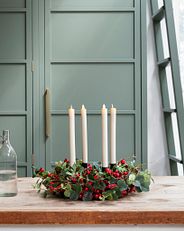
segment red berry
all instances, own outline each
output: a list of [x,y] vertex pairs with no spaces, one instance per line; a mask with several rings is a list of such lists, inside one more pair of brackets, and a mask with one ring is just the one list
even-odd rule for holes
[[76,178],[72,178],[72,182],[75,183],[77,182]]
[[118,186],[115,184],[109,184],[107,187],[107,188],[112,189],[113,189]]
[[121,161],[121,164],[125,164],[126,162],[123,158]]
[[41,171],[41,173],[45,171],[44,168],[40,168],[39,171],[40,173]]
[[94,178],[96,180],[99,178],[98,175],[95,175]]
[[118,173],[116,173],[116,177],[119,177],[121,175]]
[[131,192],[135,192],[136,191],[135,186],[132,186],[129,191]]
[[51,192],[54,191],[54,187],[53,186],[49,186]]
[[90,181],[89,180],[88,184],[91,185],[94,183]]
[[128,172],[126,171],[122,173],[124,174],[122,175],[128,175]]
[[117,175],[117,173],[115,172],[113,172],[113,176],[116,177]]
[[91,170],[88,170],[86,172],[88,176],[91,172],[89,171]]
[[95,199],[99,199],[100,195],[101,194],[95,194]]
[[106,172],[108,173],[110,169],[108,168],[106,168],[105,171]]
[[89,188],[87,187],[83,190],[88,191],[89,191]]
[[77,175],[76,173],[76,177],[80,177],[80,176],[79,172]]
[[127,191],[128,190],[123,190],[122,192],[122,196],[126,196],[128,194]]

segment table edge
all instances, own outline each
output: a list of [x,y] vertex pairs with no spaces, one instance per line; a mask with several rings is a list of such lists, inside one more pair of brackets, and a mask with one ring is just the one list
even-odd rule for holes
[[66,224],[64,225],[71,224],[84,224],[82,225],[89,224],[184,224],[184,211],[122,211],[106,211],[102,212],[98,211],[56,211],[57,212],[51,211],[0,211],[0,224]]

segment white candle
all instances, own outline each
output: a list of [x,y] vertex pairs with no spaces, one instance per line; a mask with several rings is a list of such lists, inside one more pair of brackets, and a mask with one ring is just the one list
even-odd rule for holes
[[111,160],[111,164],[115,164],[116,162],[116,108],[112,107],[114,106],[112,104],[110,111],[110,133],[111,149],[110,156]]
[[87,117],[86,109],[83,104],[81,110],[81,114],[82,130],[82,141],[83,153],[83,157],[82,159],[83,163],[88,163],[88,146],[87,131]]
[[71,166],[75,163],[76,159],[76,154],[75,139],[75,110],[71,107],[73,106],[71,106],[68,111],[69,115],[69,137],[70,153],[70,164]]
[[108,122],[107,117],[107,109],[105,105],[106,104],[104,104],[101,111],[102,117],[102,167],[106,168],[107,166],[108,168],[108,129],[107,120]]

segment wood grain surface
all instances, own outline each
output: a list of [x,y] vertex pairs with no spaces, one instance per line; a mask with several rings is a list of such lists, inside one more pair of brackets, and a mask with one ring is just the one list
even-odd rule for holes
[[44,198],[39,194],[36,191],[32,186],[36,180],[35,178],[19,178],[18,183],[18,195],[14,197],[0,197],[0,224],[184,224],[184,177],[166,176],[162,177],[154,177],[154,183],[152,183],[150,192],[133,194],[117,201],[107,201],[103,202],[99,201],[84,202],[80,201],[72,201],[53,198]]

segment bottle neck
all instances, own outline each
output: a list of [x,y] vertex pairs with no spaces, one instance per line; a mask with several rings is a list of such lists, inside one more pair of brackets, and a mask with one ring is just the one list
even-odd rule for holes
[[3,130],[3,143],[9,143],[10,142],[9,137],[9,130]]

